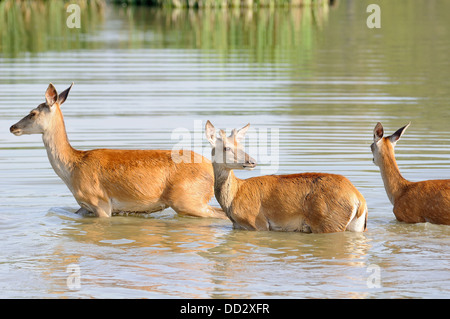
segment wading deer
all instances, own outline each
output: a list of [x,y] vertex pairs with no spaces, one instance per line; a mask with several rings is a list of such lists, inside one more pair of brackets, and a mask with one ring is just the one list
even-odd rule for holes
[[45,93],[46,102],[39,105],[26,116],[10,128],[10,132],[16,135],[29,134],[41,134],[51,165],[56,173],[66,184],[81,207],[77,212],[84,214],[90,212],[99,217],[109,217],[115,212],[155,212],[170,207],[180,214],[203,217],[215,217],[226,218],[225,214],[218,208],[207,205],[213,194],[213,169],[209,160],[193,152],[184,152],[182,160],[173,161],[171,150],[128,150],[98,149],[83,151],[74,149],[68,141],[63,116],[60,107],[65,101],[73,84],[59,95],[51,82]]
[[214,189],[216,198],[235,228],[254,230],[297,231],[302,232],[325,233],[346,231],[363,232],[366,228],[367,216],[368,212],[365,199],[349,180],[340,175],[320,173],[309,173],[286,175],[269,175],[243,179],[236,178],[232,169],[253,169],[256,165],[256,161],[245,152],[241,143],[250,124],[238,130],[234,129],[228,138],[222,129],[217,137],[215,127],[208,121],[205,130],[206,136],[212,147],[212,160],[214,171]]
[[384,130],[381,123],[377,123],[374,129],[374,141],[371,145],[371,149],[373,154],[373,163],[379,167],[387,195],[393,206],[393,211],[397,220],[408,223],[417,223],[428,222],[436,224],[441,224],[450,225],[450,179],[442,180],[431,180],[416,182],[411,182],[402,177],[396,162],[394,151],[394,147],[410,123],[399,129],[393,134],[383,138]]

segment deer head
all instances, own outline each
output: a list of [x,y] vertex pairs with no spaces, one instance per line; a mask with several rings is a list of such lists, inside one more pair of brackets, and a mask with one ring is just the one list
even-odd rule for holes
[[229,137],[227,137],[225,131],[221,130],[219,132],[219,136],[216,135],[216,130],[209,120],[207,121],[205,130],[206,136],[212,147],[212,162],[227,169],[245,169],[250,170],[256,167],[256,161],[244,151],[244,149],[241,143],[243,140],[247,131],[251,124],[249,124],[238,130],[234,129]]
[[387,137],[383,137],[384,131],[382,124],[379,121],[374,128],[373,136],[374,140],[371,145],[371,149],[373,154],[373,161],[376,166],[381,166],[385,157],[390,156],[394,156],[394,148],[397,142],[411,123],[409,123],[396,131],[395,133]]
[[69,92],[73,85],[73,84],[59,95],[52,83],[50,83],[45,93],[45,98],[46,102],[39,105],[35,108],[31,110],[29,114],[23,118],[18,122],[10,127],[10,132],[17,136],[24,134],[43,134],[51,125],[57,109],[64,103],[68,96]]

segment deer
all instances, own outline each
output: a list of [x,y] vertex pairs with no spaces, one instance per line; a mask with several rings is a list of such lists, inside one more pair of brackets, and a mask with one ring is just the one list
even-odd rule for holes
[[205,128],[205,134],[212,148],[212,164],[214,172],[214,193],[219,204],[236,229],[260,231],[291,231],[307,233],[330,233],[347,231],[356,232],[362,232],[366,230],[368,211],[365,199],[352,183],[345,177],[341,175],[324,173],[306,173],[283,175],[267,175],[254,177],[246,179],[238,179],[232,170],[253,170],[257,164],[255,159],[245,152],[242,142],[249,127],[250,123],[238,130],[233,129],[228,138],[224,130],[220,130],[218,136],[214,127],[208,119]]
[[214,176],[211,162],[199,154],[183,149],[183,155],[176,158],[171,150],[131,150],[109,149],[78,150],[72,147],[67,136],[61,105],[65,102],[73,85],[59,94],[51,82],[45,93],[45,102],[40,104],[18,122],[10,127],[10,132],[17,136],[24,134],[42,134],[42,139],[52,168],[70,190],[80,207],[76,213],[86,216],[109,217],[114,213],[126,212],[137,213],[153,213],[170,207],[177,213],[181,215],[200,217],[227,218],[220,208],[213,207],[208,204],[213,195]]
[[393,206],[393,213],[398,221],[408,223],[421,223],[428,222],[434,224],[450,225],[450,179],[427,180],[425,181],[413,182],[406,180],[401,174],[395,158],[394,148],[397,142],[411,123],[411,122],[397,130],[396,132],[389,136],[383,137],[385,131],[382,125],[379,121],[375,127],[373,133],[373,142],[371,146],[374,164],[379,167],[385,190],[390,201]]

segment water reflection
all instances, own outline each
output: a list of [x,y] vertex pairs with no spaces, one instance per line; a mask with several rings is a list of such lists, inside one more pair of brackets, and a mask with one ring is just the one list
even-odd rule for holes
[[[20,53],[27,52],[33,53],[51,51],[64,51],[78,49],[92,49],[97,47],[94,42],[84,41],[86,34],[94,32],[104,18],[105,0],[74,0],[69,3],[64,1],[55,0],[45,1],[43,0],[31,1],[4,0],[0,2],[0,53],[7,57],[16,56]],[[66,25],[66,21],[69,15],[66,10],[69,4],[77,4],[80,9],[80,16],[81,28],[70,28]]]
[[[331,234],[315,236],[311,234],[235,231],[223,236],[223,241],[220,245],[199,254],[213,262],[214,268],[212,272],[215,279],[214,297],[231,297],[240,290],[246,291],[245,297],[254,297],[249,291],[258,290],[260,295],[269,296],[282,296],[288,298],[309,297],[320,294],[318,286],[334,285],[336,280],[336,271],[340,272],[339,280],[357,288],[358,284],[364,287],[363,278],[354,267],[364,270],[365,266],[366,255],[370,247],[369,240],[362,234]],[[358,293],[340,291],[336,293],[335,297],[363,297]],[[291,274],[287,285],[285,274]],[[353,273],[346,277],[351,268]]]
[[[2,234],[0,272],[4,297],[242,297],[314,297],[448,297],[449,268],[448,227],[435,225],[407,225],[396,222],[377,167],[372,164],[370,149],[374,124],[380,120],[391,131],[412,120],[409,132],[396,147],[398,164],[405,177],[414,180],[445,177],[450,170],[448,121],[448,30],[449,1],[383,2],[383,28],[371,31],[365,25],[367,0],[342,2],[337,8],[282,10],[160,10],[108,5],[96,13],[81,14],[87,29],[51,31],[46,19],[53,9],[30,2],[37,9],[11,14],[21,26],[11,35],[0,27],[0,126],[6,128],[0,131],[0,227]],[[193,148],[206,143],[194,122],[209,119],[222,127],[231,128],[251,122],[253,128],[280,128],[279,173],[322,171],[346,175],[362,192],[369,205],[368,231],[363,234],[328,234],[320,235],[235,231],[228,221],[201,220],[177,216],[169,210],[150,216],[118,216],[108,220],[80,218],[72,213],[78,208],[70,192],[54,173],[38,136],[13,137],[7,128],[43,98],[42,94],[49,81],[65,86],[75,80],[75,89],[63,110],[70,140],[76,148],[170,148],[179,141],[170,138],[174,128],[185,128],[200,135]],[[81,268],[81,290],[71,291],[67,286],[67,265],[76,264]],[[369,289],[367,285],[367,267],[372,264],[381,267],[381,288]],[[23,17],[28,14],[43,22],[33,30]],[[239,176],[245,178],[261,174],[256,170]],[[13,2],[1,0],[2,10]]]
[[[291,286],[270,292],[268,287],[283,274],[295,271],[296,275],[292,279],[296,285],[306,285],[300,291],[307,295],[313,295],[309,282],[324,276],[321,280],[325,285],[336,279],[334,274],[330,276],[330,269],[340,269],[345,273],[356,267],[364,270],[366,266],[366,255],[370,249],[370,240],[363,234],[344,233],[316,235],[291,233],[234,231],[228,221],[176,217],[173,212],[159,213],[152,217],[116,217],[111,219],[83,218],[72,218],[70,212],[56,208],[47,213],[47,223],[61,223],[57,235],[65,239],[48,254],[59,257],[38,262],[48,264],[42,275],[43,279],[53,282],[52,293],[67,295],[89,296],[96,290],[108,290],[111,295],[122,294],[128,289],[141,291],[142,296],[175,296],[183,289],[188,298],[209,297],[222,298],[241,297],[238,287],[260,286],[260,290],[268,294],[289,296]],[[79,265],[82,271],[82,289],[78,292],[68,292],[65,280],[68,274],[62,271],[72,264]],[[348,281],[364,282],[360,275],[354,273]],[[342,293],[343,297],[353,297],[362,295]],[[45,236],[50,238],[56,235],[50,231]],[[108,260],[114,261],[108,267]],[[255,297],[250,293],[245,297]],[[196,289],[188,288],[190,284]]]
[[[62,272],[67,266],[74,263],[80,266],[82,275],[82,288],[77,292],[68,292],[64,282],[60,281],[58,287],[52,290],[67,295],[86,296],[95,297],[95,291],[101,292],[103,296],[126,296],[126,290],[133,291],[132,296],[146,297],[177,296],[183,290],[186,298],[205,297],[210,289],[209,272],[211,265],[196,253],[212,248],[219,244],[221,230],[225,232],[232,231],[230,224],[225,221],[177,217],[174,212],[160,213],[145,217],[117,217],[106,220],[94,218],[72,218],[68,211],[53,209],[47,215],[47,219],[55,223],[60,222],[66,226],[58,228],[58,235],[64,238],[49,254],[57,257],[48,263],[48,274],[60,274],[61,279],[68,276]],[[52,278],[47,278],[57,285],[59,281]],[[189,280],[192,286],[196,289],[189,288]],[[202,285],[207,285],[203,293]]]
[[[226,54],[235,50],[240,51],[248,49],[253,52],[252,58],[256,61],[262,62],[268,59],[275,59],[282,60],[287,57],[290,61],[300,57],[294,53],[299,49],[306,52],[313,46],[315,32],[321,29],[328,19],[328,6],[323,7],[268,8],[262,8],[257,10],[246,8],[236,8],[228,10],[209,9],[193,10],[162,10],[138,7],[128,7],[117,11],[120,17],[127,18],[128,22],[126,26],[129,33],[128,41],[135,47],[142,47],[151,42],[153,47],[164,47],[173,46],[195,48],[205,50],[213,50],[222,55],[226,58]],[[188,29],[190,32],[180,32]]]
[[363,258],[370,246],[366,237],[364,234],[343,233],[339,234],[326,234],[314,236],[307,234],[298,233],[233,231],[222,238],[222,245],[219,245],[208,251],[213,255],[218,254],[232,258],[239,256],[244,257],[253,250],[258,250],[264,258],[268,261],[288,260],[294,262],[303,261],[307,259],[342,259],[346,260],[359,259]]
[[[169,10],[162,10],[158,8],[129,6],[125,7],[108,4],[102,0],[86,1],[80,0],[73,2],[80,5],[81,28],[69,28],[66,24],[67,14],[66,9],[68,4],[63,1],[23,1],[5,0],[0,3],[0,51],[6,56],[14,56],[22,52],[64,51],[82,49],[102,49],[114,47],[136,49],[145,47],[160,48],[174,47],[183,48],[195,48],[208,51],[214,49],[226,61],[228,53],[235,51],[250,50],[252,62],[264,62],[270,60],[298,63],[299,58],[306,61],[311,57],[311,49],[314,44],[315,33],[323,27],[328,17],[328,6],[322,6],[283,8],[262,8],[258,10],[250,8],[235,8],[228,10],[209,8],[194,10],[177,9]],[[305,53],[300,56],[295,52],[300,51]]]

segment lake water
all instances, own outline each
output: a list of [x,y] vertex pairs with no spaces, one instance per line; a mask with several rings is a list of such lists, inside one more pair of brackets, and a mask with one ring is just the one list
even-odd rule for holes
[[[397,145],[396,153],[401,172],[408,180],[450,178],[450,59],[450,1],[417,1],[374,1],[381,6],[381,29],[369,29],[366,25],[368,1],[341,1],[335,6],[312,9],[283,9],[186,11],[114,6],[81,8],[81,29],[67,29],[65,10],[33,2],[43,10],[13,8],[4,16],[0,33],[0,298],[450,298],[450,227],[430,224],[407,224],[396,222],[377,167],[373,165],[370,147],[374,125],[380,120],[389,134],[411,121],[411,125]],[[365,197],[369,208],[368,231],[364,233],[310,234],[234,230],[228,220],[200,219],[177,216],[172,209],[146,216],[115,216],[107,220],[74,215],[78,207],[69,190],[51,169],[40,135],[15,137],[8,128],[44,100],[44,93],[50,81],[61,91],[74,82],[74,86],[63,108],[69,138],[74,148],[171,149],[180,143],[181,131],[185,145],[210,157],[210,151],[202,131],[208,118],[215,126],[230,130],[251,122],[254,139],[249,142],[260,165],[252,172],[236,172],[241,179],[271,173],[325,172],[341,174],[349,178]]]

